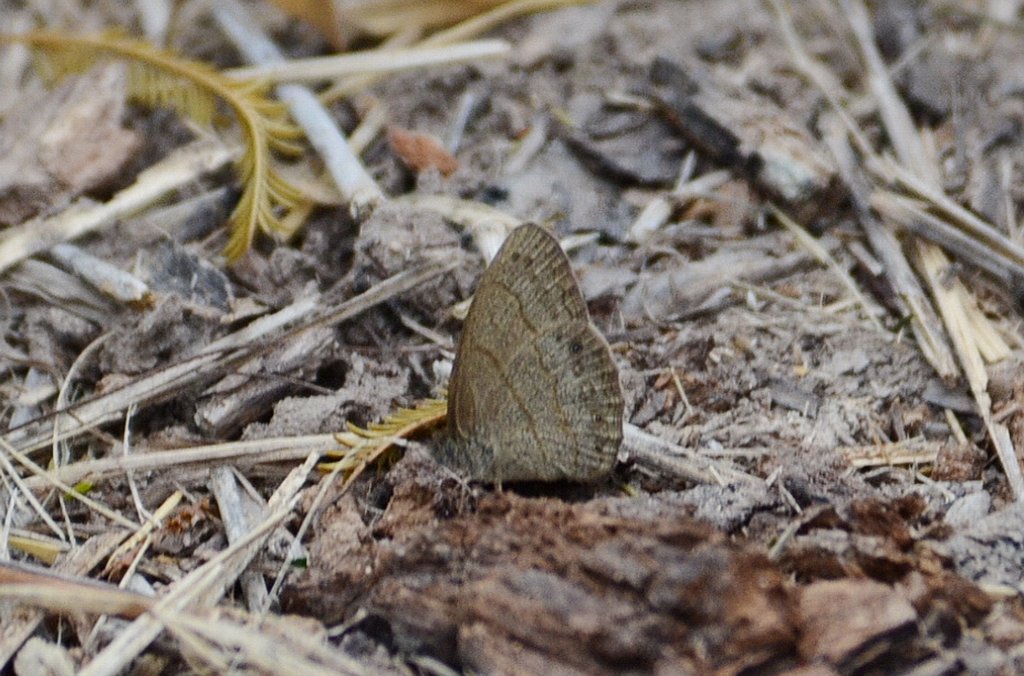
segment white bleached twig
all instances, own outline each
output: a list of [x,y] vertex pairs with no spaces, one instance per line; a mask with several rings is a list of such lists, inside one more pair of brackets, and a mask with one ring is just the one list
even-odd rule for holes
[[383,51],[378,49],[334,55],[265,63],[230,70],[226,73],[232,77],[280,83],[285,82],[316,82],[360,74],[374,74],[391,73],[439,65],[478,61],[482,59],[503,57],[511,53],[511,45],[504,40],[484,39],[447,46],[423,46]]
[[[276,87],[277,95],[288,107],[292,117],[303,130],[307,139],[321,157],[327,170],[344,198],[349,203],[354,219],[361,220],[367,217],[384,198],[384,194],[350,148],[344,135],[312,91],[304,86],[295,84],[281,84]],[[260,64],[280,63],[285,60],[279,49],[246,14],[246,10],[235,0],[224,0],[213,5],[212,12],[221,29],[249,61]]]

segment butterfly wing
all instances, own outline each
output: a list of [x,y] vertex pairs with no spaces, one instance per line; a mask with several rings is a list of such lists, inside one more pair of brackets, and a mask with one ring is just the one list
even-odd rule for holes
[[616,369],[606,342],[591,322],[568,260],[556,239],[537,225],[527,224],[513,231],[482,278],[463,328],[449,390],[448,420],[451,439],[445,461],[476,479],[487,481],[542,480],[593,480],[607,473],[613,465],[622,436],[622,397]]

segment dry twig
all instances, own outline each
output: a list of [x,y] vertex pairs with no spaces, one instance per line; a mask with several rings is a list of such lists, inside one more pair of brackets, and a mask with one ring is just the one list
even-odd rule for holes
[[[194,356],[141,377],[122,387],[84,401],[65,411],[58,411],[54,415],[73,414],[73,422],[58,430],[57,439],[69,438],[116,418],[131,404],[143,405],[154,402],[219,373],[233,364],[250,358],[295,333],[346,320],[388,299],[417,287],[426,281],[450,269],[455,263],[450,262],[431,264],[395,275],[363,293],[326,309],[322,308],[322,299],[318,296],[304,298],[274,314],[260,319],[245,327],[208,345]],[[23,451],[36,449],[51,442],[54,435],[54,416],[42,419],[8,432],[7,440],[11,445]],[[295,322],[302,322],[296,327],[284,332],[284,327]]]
[[[349,147],[344,136],[333,119],[311,91],[301,85],[283,84],[276,88],[278,97],[287,104],[293,118],[304,130],[306,137],[321,156],[329,173],[358,220],[365,218],[384,197],[379,187]],[[224,0],[213,8],[214,16],[221,28],[243,54],[251,61],[258,63],[282,62],[284,58],[276,46],[247,15],[246,9],[236,2]]]

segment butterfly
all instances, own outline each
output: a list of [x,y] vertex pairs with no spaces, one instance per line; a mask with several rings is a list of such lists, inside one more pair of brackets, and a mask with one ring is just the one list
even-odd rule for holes
[[568,260],[557,240],[539,225],[524,224],[512,231],[481,278],[463,328],[449,386],[447,438],[435,448],[437,459],[475,480],[487,482],[520,481],[596,481],[611,472],[623,435],[623,400],[617,369],[605,339],[591,321],[583,297]]

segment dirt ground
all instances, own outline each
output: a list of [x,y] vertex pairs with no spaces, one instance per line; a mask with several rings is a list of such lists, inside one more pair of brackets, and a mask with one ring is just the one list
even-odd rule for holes
[[[73,242],[90,254],[136,275],[151,292],[149,303],[117,302],[81,282],[56,282],[60,261],[47,254],[10,267],[0,279],[0,388],[10,444],[49,464],[41,421],[62,402],[85,401],[200,355],[204,347],[305,299],[330,308],[403,272],[446,262],[447,270],[352,317],[285,338],[141,401],[130,417],[130,453],[143,456],[220,443],[324,435],[376,421],[443,390],[460,328],[452,307],[469,297],[484,266],[477,230],[417,199],[429,195],[478,202],[577,239],[569,254],[594,321],[607,338],[620,373],[629,429],[613,475],[599,485],[478,485],[433,462],[428,435],[410,441],[343,490],[341,479],[310,472],[283,526],[292,536],[312,511],[299,557],[275,535],[216,607],[257,613],[246,585],[268,588],[282,562],[292,561],[270,613],[320,639],[363,673],[578,673],[1009,674],[1024,670],[1024,512],[964,375],[941,376],[911,329],[905,302],[866,231],[857,193],[826,140],[837,116],[827,97],[796,68],[772,2],[600,0],[510,21],[488,35],[514,44],[510,57],[393,74],[329,110],[348,132],[375,102],[385,106],[388,126],[449,139],[461,131],[454,171],[413,170],[383,133],[361,156],[388,199],[360,221],[343,205],[318,207],[300,234],[286,245],[258,236],[253,250],[232,266],[224,262],[225,220],[238,196],[229,170],[216,171],[164,203]],[[898,91],[926,140],[946,193],[1021,246],[1019,173],[1024,164],[1020,3],[928,3],[888,0],[869,4],[871,28]],[[281,461],[248,455],[99,470],[103,459],[127,452],[124,414],[63,442],[59,463],[94,462],[66,481],[90,481],[89,497],[134,518],[137,503],[153,511],[179,489],[186,497],[132,567],[133,592],[161,595],[237,538],[226,527],[218,467],[264,503],[307,454]],[[0,218],[10,224],[60,213],[81,194],[104,201],[194,133],[173,114],[129,106],[97,145],[115,155],[89,185],[51,171],[32,192],[19,183],[12,160],[0,163]],[[949,246],[943,283],[963,282],[1007,350],[986,366],[991,412],[1020,458],[1024,443],[1024,387],[1018,272],[981,269],[966,247]],[[841,103],[878,153],[894,153],[846,17],[847,3],[789,3],[802,44],[848,96]],[[115,618],[91,635],[94,619],[50,617],[34,634],[65,649],[75,667],[91,661],[131,620]],[[45,484],[31,484],[55,520],[73,526],[79,545],[112,529],[111,521],[77,501],[60,502]],[[130,664],[157,673],[212,665],[171,630]],[[229,67],[241,61],[209,21],[197,21],[174,39],[184,53]],[[17,110],[52,95],[26,77],[0,113],[3,153],[29,143]],[[279,17],[268,21],[284,50],[297,57],[326,49],[313,30]],[[854,282],[860,296],[768,212],[770,202],[800,222]],[[5,533],[51,532],[29,508],[16,503],[5,480]],[[667,200],[665,223],[641,238],[634,229],[639,214],[657,199]],[[103,561],[77,575],[118,583],[129,566]],[[123,20],[128,9],[88,7],[97,26]],[[30,9],[0,5],[0,25],[21,25]],[[881,217],[913,259],[914,235]],[[275,671],[237,656],[233,668]]]

